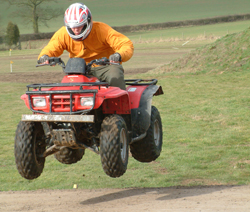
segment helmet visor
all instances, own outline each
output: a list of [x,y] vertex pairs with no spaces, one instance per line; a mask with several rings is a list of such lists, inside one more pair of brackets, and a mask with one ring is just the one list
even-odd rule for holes
[[73,27],[70,28],[70,29],[73,33],[71,34],[78,35],[84,33],[84,32],[88,26],[86,22],[83,26]]

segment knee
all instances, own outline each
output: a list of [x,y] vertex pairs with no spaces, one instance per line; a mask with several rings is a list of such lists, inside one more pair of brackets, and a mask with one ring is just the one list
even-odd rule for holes
[[110,68],[107,78],[107,80],[111,86],[119,87],[124,90],[125,90],[125,85],[124,74],[124,70],[118,66],[117,65],[113,65],[111,66],[116,66],[118,67],[114,67]]
[[117,78],[123,77],[124,79],[124,71],[122,67],[117,65],[111,65],[109,71],[108,71],[110,76],[113,76]]

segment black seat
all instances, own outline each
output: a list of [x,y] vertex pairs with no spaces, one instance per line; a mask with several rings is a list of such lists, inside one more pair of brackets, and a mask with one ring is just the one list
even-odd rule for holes
[[84,59],[82,58],[70,58],[68,61],[64,70],[65,73],[69,75],[70,74],[84,74],[85,76],[86,72],[86,63]]

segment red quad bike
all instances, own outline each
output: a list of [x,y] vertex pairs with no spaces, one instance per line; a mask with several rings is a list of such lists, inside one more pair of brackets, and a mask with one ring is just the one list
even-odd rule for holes
[[111,177],[121,177],[126,171],[128,162],[129,148],[132,155],[135,159],[141,162],[150,162],[159,157],[162,147],[162,124],[160,115],[156,107],[151,105],[152,97],[163,94],[161,86],[156,85],[157,79],[147,80],[138,79],[130,80],[126,80],[126,91],[119,88],[110,86],[105,82],[101,82],[95,77],[88,75],[89,70],[93,64],[100,65],[110,65],[109,60],[105,58],[91,61],[87,66],[83,58],[70,58],[66,66],[60,58],[49,58],[49,65],[53,66],[57,64],[62,66],[65,73],[61,83],[45,84],[35,84],[27,85],[27,93],[21,96],[27,106],[34,114],[22,115],[22,118],[17,127],[15,138],[15,160],[17,168],[21,176],[27,179],[34,179],[40,176],[43,170],[46,157],[53,154],[58,161],[64,164],[72,164],[81,160],[85,152],[86,148],[100,155],[103,169],[106,174]]

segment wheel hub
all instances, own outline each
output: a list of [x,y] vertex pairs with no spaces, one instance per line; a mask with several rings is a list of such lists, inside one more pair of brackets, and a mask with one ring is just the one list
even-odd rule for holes
[[127,145],[126,145],[127,143],[126,132],[124,128],[123,128],[120,133],[120,145],[121,143],[120,148],[121,158],[124,163],[126,160]]
[[154,125],[154,141],[157,147],[159,145],[160,141],[160,126],[158,120],[155,120]]

